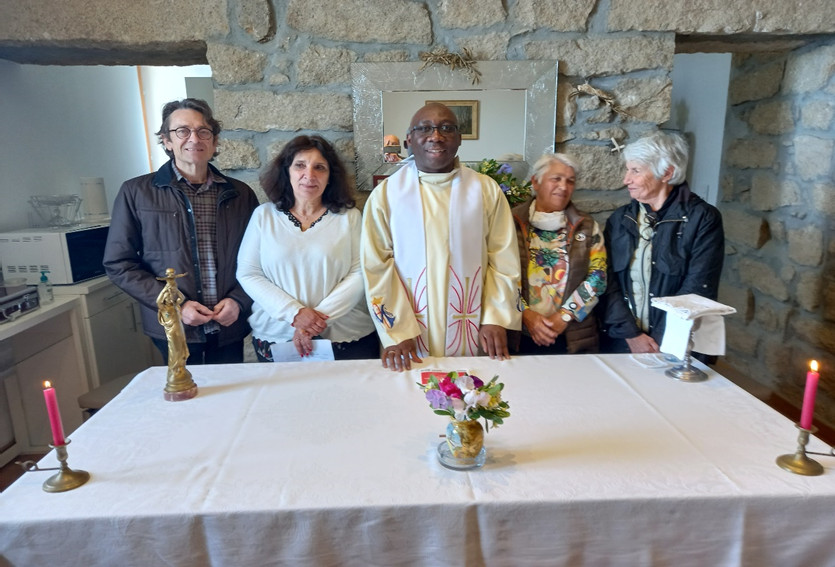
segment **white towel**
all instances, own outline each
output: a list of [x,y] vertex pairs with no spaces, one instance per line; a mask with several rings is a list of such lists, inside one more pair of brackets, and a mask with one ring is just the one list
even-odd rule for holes
[[725,331],[723,315],[737,313],[734,308],[695,294],[655,298],[651,300],[652,305],[667,312],[666,327],[660,350],[666,353],[674,355],[683,360],[688,352],[689,339],[692,331],[694,344],[691,350],[710,355],[725,355]]

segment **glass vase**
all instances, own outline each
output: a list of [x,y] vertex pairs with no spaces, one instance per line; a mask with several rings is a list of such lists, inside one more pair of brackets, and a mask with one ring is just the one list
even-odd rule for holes
[[446,430],[446,441],[438,445],[438,459],[445,467],[457,470],[464,470],[482,467],[486,459],[486,450],[483,445],[484,435],[484,430],[481,423],[476,420],[466,420],[462,421],[451,419]]

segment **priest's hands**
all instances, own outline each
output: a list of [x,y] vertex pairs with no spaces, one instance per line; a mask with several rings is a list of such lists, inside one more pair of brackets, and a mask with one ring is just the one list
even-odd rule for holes
[[632,353],[656,353],[660,352],[660,348],[654,339],[643,333],[631,339],[625,339]]
[[383,367],[400,372],[404,370],[410,370],[412,361],[419,363],[423,361],[418,356],[417,351],[416,340],[413,338],[404,340],[396,345],[385,348],[381,356]]
[[510,358],[507,342],[507,334],[506,329],[498,325],[486,325],[482,324],[479,330],[479,337],[481,346],[485,353],[492,359],[504,360]]

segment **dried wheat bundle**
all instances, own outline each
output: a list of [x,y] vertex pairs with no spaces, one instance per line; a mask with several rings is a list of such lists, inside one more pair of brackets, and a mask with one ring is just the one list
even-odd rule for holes
[[473,57],[472,53],[466,48],[463,49],[461,54],[450,53],[446,47],[439,46],[429,52],[420,52],[419,57],[424,62],[419,71],[433,64],[440,64],[448,66],[454,71],[457,68],[462,69],[471,80],[472,85],[479,84],[481,74],[476,67],[476,61]]

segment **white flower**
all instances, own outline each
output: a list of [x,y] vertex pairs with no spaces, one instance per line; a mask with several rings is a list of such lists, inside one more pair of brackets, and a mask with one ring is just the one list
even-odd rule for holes
[[454,382],[457,387],[464,393],[466,393],[474,389],[474,383],[473,378],[469,375],[463,375],[456,378]]
[[489,394],[482,391],[472,390],[464,394],[463,400],[467,405],[469,407],[487,407],[490,402],[491,398]]
[[451,398],[451,408],[454,412],[454,416],[456,420],[463,421],[468,419],[468,411],[469,407],[464,400],[456,398]]

